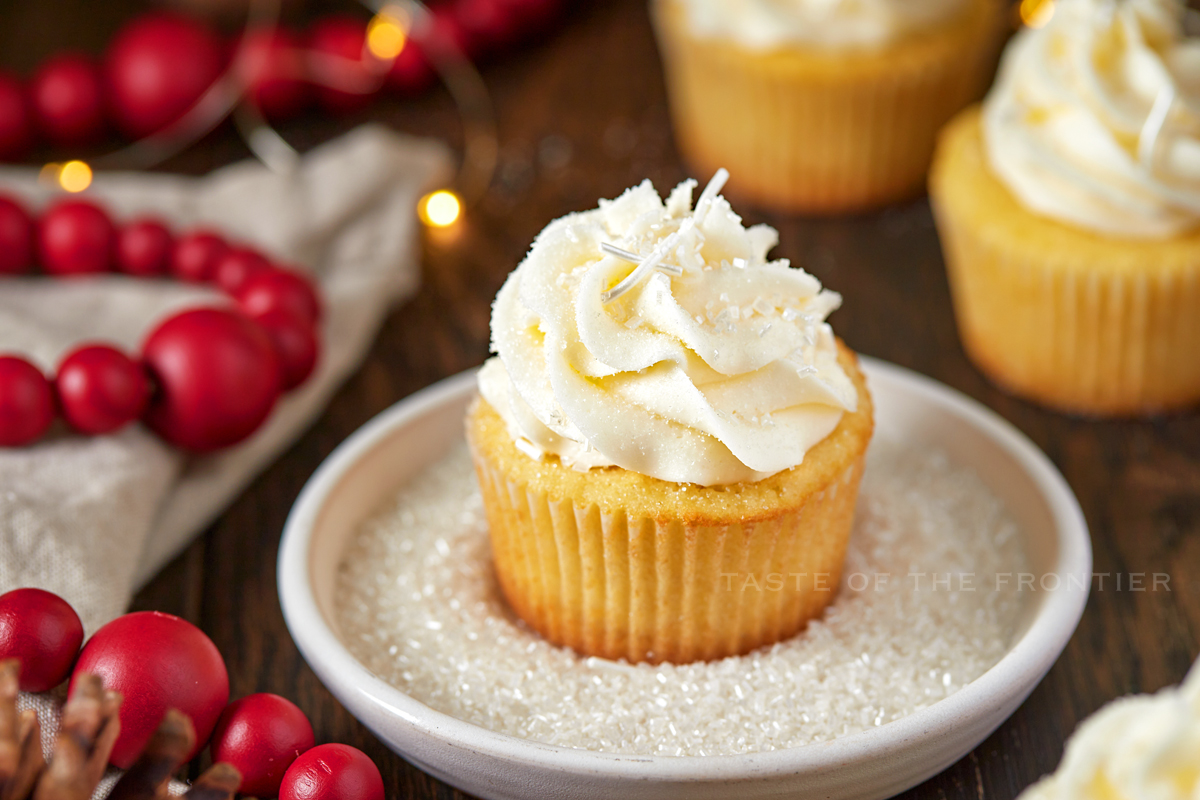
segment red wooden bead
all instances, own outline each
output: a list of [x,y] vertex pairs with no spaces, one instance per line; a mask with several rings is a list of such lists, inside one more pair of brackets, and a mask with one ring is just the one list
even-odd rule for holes
[[308,278],[292,270],[276,268],[253,275],[247,279],[235,295],[240,306],[250,317],[258,317],[269,311],[278,309],[315,325],[321,318],[321,308],[319,296]]
[[230,763],[242,774],[240,794],[258,797],[277,797],[286,770],[299,756],[314,746],[314,734],[309,720],[295,704],[275,694],[259,693],[236,700],[224,710],[213,732],[211,748],[214,762]]
[[14,658],[20,661],[19,689],[28,692],[45,692],[62,683],[70,674],[84,636],[82,623],[73,608],[58,595],[36,588],[20,588],[0,595],[0,659]]
[[213,276],[215,283],[228,293],[234,295],[250,277],[271,268],[270,262],[258,252],[250,248],[235,248],[227,250],[216,263]]
[[155,132],[176,121],[190,109],[218,78],[223,66],[223,49],[220,41],[207,27],[186,17],[171,13],[153,12],[136,17],[121,29],[111,43],[105,55],[104,76],[111,116],[119,129],[130,138],[141,138]]
[[285,392],[302,384],[310,377],[319,359],[320,345],[318,334],[313,324],[298,318],[293,314],[281,309],[273,309],[254,317],[254,321],[261,325],[270,337],[280,359],[282,387]]
[[5,71],[0,71],[0,160],[16,160],[24,156],[32,143],[32,120],[25,88],[17,76]]
[[149,394],[149,385],[142,367],[119,350],[105,345],[90,345],[74,349],[59,365],[55,382],[59,403],[64,419],[76,430],[85,434],[96,435],[108,433],[138,419],[146,406]]
[[0,274],[20,274],[28,271],[32,265],[34,230],[32,218],[21,204],[7,197],[0,196]]
[[288,769],[280,787],[279,800],[384,800],[385,795],[382,777],[377,767],[362,751],[344,744],[325,744],[312,748],[300,756]]
[[0,447],[22,446],[37,440],[51,424],[55,413],[53,393],[49,382],[40,370],[28,361],[14,356],[0,356]]
[[107,272],[110,268],[115,234],[113,223],[102,208],[86,200],[69,198],[59,201],[42,214],[37,227],[37,246],[39,262],[46,273],[62,276]]
[[168,442],[193,451],[204,452],[232,445],[251,435],[268,416],[280,392],[281,373],[278,356],[269,336],[258,324],[234,310],[203,308],[183,312],[166,320],[149,335],[143,347],[143,359],[158,386],[143,420]]
[[169,229],[160,221],[151,217],[144,217],[127,223],[117,231],[114,253],[114,261],[116,269],[124,273],[139,277],[152,277],[164,275],[168,269],[174,242]]
[[267,118],[274,120],[287,119],[302,111],[310,97],[302,43],[298,35],[289,29],[281,27],[259,27],[242,37],[237,47],[236,62],[237,73],[250,99]]
[[192,759],[206,743],[228,699],[229,692],[228,675],[222,658],[213,642],[200,630],[184,619],[153,611],[127,614],[104,625],[86,643],[72,673],[70,692],[82,674],[95,674],[102,678],[106,689],[121,692],[124,698],[119,714],[120,731],[109,761],[122,769],[131,766],[168,709],[175,708],[191,718],[196,734],[196,743],[185,759]]
[[104,134],[105,124],[101,75],[98,66],[89,58],[80,54],[68,53],[53,57],[42,64],[31,80],[29,88],[29,100],[38,129],[53,143],[60,146],[74,146],[93,143]]
[[365,108],[380,87],[383,74],[387,66],[373,57],[365,48],[366,27],[364,22],[354,17],[332,14],[318,20],[309,28],[308,45],[310,51],[308,70],[318,104],[328,112],[338,114],[350,113]]
[[176,240],[172,252],[170,262],[170,270],[173,276],[180,280],[188,282],[208,282],[214,280],[218,263],[230,248],[219,235],[210,231],[199,230],[187,233]]

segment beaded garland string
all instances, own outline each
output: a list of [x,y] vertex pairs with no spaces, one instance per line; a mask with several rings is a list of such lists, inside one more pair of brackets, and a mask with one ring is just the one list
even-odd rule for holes
[[458,107],[463,124],[465,150],[454,190],[443,188],[424,197],[418,210],[425,224],[441,228],[457,220],[462,203],[478,199],[491,183],[497,151],[495,120],[487,90],[472,62],[491,57],[546,30],[568,0],[359,0],[375,14],[367,24],[349,15],[335,14],[318,18],[302,33],[279,24],[279,0],[253,0],[243,31],[228,45],[202,23],[174,13],[152,12],[135,17],[120,29],[100,60],[80,53],[59,53],[46,60],[27,81],[0,68],[0,161],[21,159],[38,137],[62,149],[94,145],[113,130],[132,142],[89,163],[76,158],[44,165],[43,179],[72,193],[88,188],[94,168],[147,169],[186,147],[230,116],[253,154],[273,171],[288,173],[297,153],[271,125],[295,116],[313,102],[325,113],[339,115],[363,109],[382,88],[406,97],[425,90],[440,77]]
[[139,217],[117,226],[99,205],[73,196],[57,200],[35,220],[17,200],[0,195],[0,275],[20,275],[32,271],[35,261],[45,275],[60,278],[116,272],[139,278],[173,278],[185,282],[211,284],[234,301],[227,307],[196,307],[171,315],[149,333],[135,357],[106,344],[86,343],[66,354],[51,378],[24,357],[0,354],[0,447],[24,446],[40,439],[59,414],[71,429],[90,436],[111,433],[139,419],[169,443],[194,452],[208,452],[240,442],[259,428],[282,393],[302,384],[311,374],[319,358],[321,302],[314,284],[299,272],[278,266],[256,250],[226,242],[218,233],[201,228],[175,236],[155,217]]

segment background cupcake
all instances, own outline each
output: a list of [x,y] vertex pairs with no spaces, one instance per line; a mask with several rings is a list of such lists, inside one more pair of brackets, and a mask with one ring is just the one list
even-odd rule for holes
[[[502,589],[516,613],[548,639],[586,654],[637,661],[687,661],[735,655],[789,637],[825,608],[838,586],[872,422],[871,400],[853,354],[837,342],[824,319],[841,301],[807,273],[765,258],[777,234],[763,225],[746,230],[712,183],[691,210],[691,180],[675,190],[665,204],[647,181],[594,211],[562,218],[549,226],[498,294],[492,315],[493,357],[479,374],[482,398],[469,413],[467,431],[487,512],[496,567]],[[644,256],[637,265],[601,249],[606,243]]]
[[1006,24],[1006,5],[1000,0],[653,0],[652,9],[665,69],[676,136],[682,154],[697,171],[708,174],[723,164],[732,171],[731,192],[763,205],[800,212],[828,213],[858,210],[903,199],[922,191],[938,128],[983,91],[994,68],[996,50]]
[[963,113],[944,133],[931,178],[931,194],[943,243],[961,337],[970,358],[993,379],[1021,395],[1070,411],[1107,414],[1138,413],[1190,404],[1200,397],[1200,191],[1200,41],[1183,36],[1184,3],[1173,0],[1059,0],[1047,26],[1021,32],[1006,52],[998,82],[982,106]]

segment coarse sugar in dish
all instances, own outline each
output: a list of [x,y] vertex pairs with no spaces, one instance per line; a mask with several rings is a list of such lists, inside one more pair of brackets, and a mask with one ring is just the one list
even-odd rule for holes
[[462,445],[404,487],[390,506],[364,524],[351,539],[339,568],[335,604],[342,638],[355,657],[380,678],[436,710],[495,731],[555,745],[614,753],[669,756],[731,755],[780,749],[833,739],[891,722],[947,697],[980,676],[1003,656],[1017,631],[1022,599],[1014,575],[1027,571],[1018,528],[1004,506],[972,471],[957,466],[935,450],[907,449],[883,439],[872,445],[839,596],[823,616],[794,638],[740,657],[681,665],[634,665],[583,657],[549,644],[518,621],[505,605],[492,570],[486,525],[470,459]]

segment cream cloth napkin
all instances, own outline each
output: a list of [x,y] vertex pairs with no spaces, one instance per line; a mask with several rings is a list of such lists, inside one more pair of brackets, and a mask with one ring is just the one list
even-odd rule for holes
[[[201,224],[213,226],[231,240],[249,243],[276,260],[311,270],[319,279],[325,305],[322,360],[313,378],[283,398],[266,424],[248,442],[210,456],[188,458],[138,424],[107,437],[80,437],[61,429],[32,447],[0,450],[0,592],[21,586],[37,586],[60,594],[79,611],[88,633],[123,611],[135,590],[209,525],[247,483],[315,419],[339,384],[358,366],[391,304],[415,291],[418,282],[416,201],[433,183],[446,178],[451,160],[441,144],[403,137],[378,126],[367,126],[305,154],[292,176],[278,176],[256,162],[241,162],[199,179],[159,174],[101,174],[87,192],[121,221],[141,212],[161,215],[176,232]],[[27,355],[50,373],[64,353],[86,340],[108,340],[133,353],[154,324],[179,308],[200,303],[229,303],[215,291],[171,282],[108,276],[77,279],[18,278],[0,281],[0,350]],[[0,190],[21,196],[31,207],[43,206],[50,196],[30,169],[0,169]]]
[[[41,587],[63,596],[80,614],[88,634],[124,611],[134,591],[212,522],[246,484],[305,430],[345,378],[357,368],[390,306],[413,293],[418,285],[416,200],[432,186],[447,179],[452,161],[442,144],[400,136],[380,126],[364,126],[303,156],[293,174],[281,177],[252,162],[236,164],[199,179],[159,174],[101,174],[86,195],[100,201],[119,222],[141,212],[157,214],[177,232],[199,224],[214,227],[230,239],[256,246],[275,260],[307,269],[318,278],[325,303],[322,359],[310,380],[283,398],[265,425],[247,442],[210,456],[189,458],[137,424],[107,437],[80,437],[60,428],[32,447],[0,450],[0,592],[23,586]],[[188,305],[230,302],[215,291],[173,283],[106,276],[67,280],[40,278],[0,279],[0,352],[23,353],[51,373],[62,355],[83,341],[108,340],[133,353],[156,322]],[[16,195],[32,208],[41,208],[52,195],[28,168],[0,168],[0,191]],[[22,695],[19,706],[39,709],[47,752],[57,725],[61,693]]]

